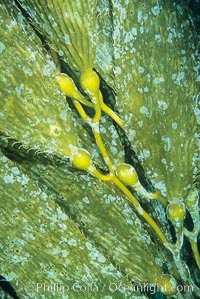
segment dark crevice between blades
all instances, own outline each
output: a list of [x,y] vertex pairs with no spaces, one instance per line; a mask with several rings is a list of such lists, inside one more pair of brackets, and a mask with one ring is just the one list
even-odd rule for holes
[[19,298],[16,291],[15,290],[9,282],[9,281],[6,280],[5,277],[4,278],[1,274],[0,277],[0,287],[5,293],[9,295],[14,299],[19,299]]
[[113,15],[112,11],[113,13],[113,5],[112,0],[108,0],[109,2],[109,14],[111,22],[112,28],[112,33],[114,30],[113,31],[114,28]]
[[189,211],[186,209],[186,215],[184,221],[184,228],[185,226],[188,230],[188,231],[192,232],[192,231],[194,228],[194,224],[191,216]]
[[64,165],[72,169],[73,169],[70,162],[69,163],[69,158],[59,158],[58,156],[37,150],[26,146],[21,142],[20,142],[13,138],[11,138],[0,132],[0,151],[10,160],[14,162],[19,164],[19,165],[23,163],[30,163],[30,161],[34,163],[40,162],[44,164],[44,165],[51,164],[55,166],[59,166]]
[[200,34],[200,1],[198,0],[190,0],[188,5],[190,10],[191,10],[192,18],[197,34]]
[[[27,20],[29,24],[35,33],[41,41],[44,48],[49,52],[50,49],[46,40],[42,33],[35,27],[32,21],[32,19],[28,12],[25,10],[19,2],[20,1],[14,0],[14,2],[16,6],[21,13],[23,17]],[[14,10],[14,7],[11,9]]]
[[196,263],[189,240],[188,241],[187,237],[184,237],[184,246],[182,246],[181,253],[182,256],[190,270],[190,274],[192,278],[192,279],[199,288],[200,286],[200,271],[197,266]]

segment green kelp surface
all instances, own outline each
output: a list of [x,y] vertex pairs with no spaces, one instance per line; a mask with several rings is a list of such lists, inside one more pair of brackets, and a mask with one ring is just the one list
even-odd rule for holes
[[[0,152],[0,275],[6,279],[14,289],[20,299],[32,298],[36,299],[45,298],[71,299],[76,298],[129,299],[162,298],[181,299],[198,298],[199,274],[197,264],[198,256],[195,245],[192,252],[190,245],[196,244],[199,227],[198,198],[190,196],[184,206],[187,211],[184,226],[168,220],[166,207],[154,200],[145,198],[135,191],[133,186],[127,189],[141,205],[137,210],[120,186],[111,181],[97,179],[88,172],[74,167],[72,160],[72,148],[82,148],[88,151],[95,167],[104,177],[109,175],[109,168],[95,139],[92,122],[85,123],[74,107],[74,100],[66,97],[59,88],[57,77],[61,71],[71,76],[79,90],[89,102],[90,96],[80,88],[79,78],[85,69],[94,68],[99,74],[103,99],[117,113],[124,123],[124,129],[119,127],[106,112],[102,112],[99,124],[101,137],[112,161],[114,172],[119,164],[124,162],[136,165],[142,185],[149,185],[149,190],[158,189],[166,200],[184,203],[198,171],[197,120],[199,110],[198,103],[198,65],[195,30],[188,6],[185,2],[114,0],[108,1],[56,0],[34,1],[28,0],[10,1],[0,5]],[[176,292],[156,292],[155,285],[159,279],[169,275],[173,276],[181,288],[190,285],[188,290]],[[162,242],[156,228],[144,220],[142,207],[162,232],[168,243]],[[93,106],[83,108],[92,120],[94,113]],[[0,289],[0,298],[12,298],[6,291]],[[199,192],[196,177],[195,194]]]
[[[12,162],[8,160],[5,156],[1,155],[0,161],[1,165],[1,197],[7,202],[1,201],[1,224],[6,228],[5,232],[1,231],[1,240],[3,239],[1,246],[1,272],[6,279],[10,281],[13,285],[17,285],[17,292],[20,298],[63,298],[68,298],[68,293],[71,298],[77,298],[77,292],[82,293],[79,289],[93,285],[94,292],[86,291],[86,298],[92,298],[97,295],[104,285],[109,281],[114,284],[122,283],[123,284],[128,283],[121,272],[115,268],[109,259],[108,259],[94,246],[95,244],[80,231],[73,219],[69,216],[43,191],[33,181],[30,177],[26,175]],[[65,290],[60,289],[48,292],[48,286],[55,284],[66,286]],[[105,292],[101,292],[102,296],[109,294],[109,283],[105,288]],[[85,196],[82,201],[83,205],[87,197]]]
[[[3,274],[8,280],[20,283],[19,295],[24,296],[28,293],[33,294],[31,298],[35,297],[35,281],[44,281],[49,284],[57,283],[72,285],[77,281],[86,285],[93,282],[101,289],[107,281],[114,284],[122,283],[121,289],[115,295],[123,294],[123,287],[125,283],[131,286],[126,277],[127,273],[138,283],[143,280],[151,282],[155,281],[155,276],[160,275],[166,258],[151,239],[138,218],[124,201],[113,191],[108,193],[110,188],[82,174],[73,175],[72,171],[67,171],[66,163],[48,161],[43,158],[34,163],[34,158],[22,156],[18,157],[20,168],[3,156],[1,158],[1,170],[2,174],[1,189],[1,197],[6,198],[7,204],[0,207],[4,211],[1,218],[2,222],[7,228],[2,249],[2,260],[11,256],[11,262],[2,265]],[[11,157],[11,150],[4,149],[4,153]],[[109,294],[109,283],[102,294]],[[93,293],[88,292],[88,298],[93,298]],[[87,265],[87,253],[90,258]],[[37,184],[30,178],[37,179]],[[73,289],[70,294],[73,299]],[[15,275],[16,264],[18,269]],[[144,261],[147,268],[143,267]],[[56,298],[60,298],[58,293]],[[96,186],[95,190],[91,187]],[[70,249],[72,254],[70,258]],[[16,153],[12,155],[16,157]]]
[[[23,19],[21,20],[22,26],[21,26],[5,12],[1,6],[1,15],[5,16],[1,20],[1,36],[3,41],[2,45],[1,58],[3,62],[1,72],[1,88],[0,92],[1,100],[0,104],[1,116],[0,122],[1,130],[6,134],[20,141],[32,148],[49,152],[54,152],[58,155],[67,155],[67,143],[76,145],[77,141],[75,124],[70,127],[73,122],[71,110],[66,106],[65,98],[61,93],[57,87],[55,78],[56,74],[56,68],[51,58],[42,47],[41,41],[37,37],[30,27],[25,27],[23,23]],[[65,125],[65,120],[69,125]]]
[[[84,143],[86,148],[93,148],[95,157],[101,165],[101,158],[98,154],[98,150],[91,135],[87,131],[81,132],[83,124],[77,116],[69,107],[66,103],[66,98],[59,89],[56,79],[58,72],[52,58],[42,46],[42,43],[35,33],[20,14],[16,13],[16,19],[12,19],[2,6],[0,7],[3,18],[1,18],[1,35],[2,39],[1,48],[1,56],[3,63],[1,71],[1,87],[0,94],[1,98],[0,105],[1,116],[0,121],[1,131],[7,135],[23,143],[27,148],[31,148],[48,154],[53,153],[62,157],[69,156],[69,145],[83,146]],[[16,109],[16,102],[18,106]]]
[[129,7],[125,5],[124,1],[113,1],[113,11],[114,28],[113,37],[115,85],[118,107],[124,116],[126,128],[135,149],[155,187],[157,187],[168,200],[175,198],[185,198],[193,182],[197,164],[197,140],[194,135],[197,131],[197,122],[194,110],[195,104],[199,107],[198,53],[195,44],[195,36],[192,32],[192,21],[189,17],[188,4],[167,1],[151,2],[140,1],[136,5],[135,1],[129,1]]

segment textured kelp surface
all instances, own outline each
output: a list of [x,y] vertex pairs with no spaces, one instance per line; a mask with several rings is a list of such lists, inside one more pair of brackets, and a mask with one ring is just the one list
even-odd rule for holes
[[[184,224],[196,243],[199,228],[198,199],[188,196],[193,190],[194,181],[198,195],[198,129],[199,105],[197,36],[189,7],[185,0],[179,3],[167,1],[98,1],[85,0],[40,1],[22,0],[0,4],[0,58],[1,62],[0,107],[0,273],[16,291],[18,298],[149,298],[174,298],[198,298],[198,276],[196,247],[192,250],[188,242],[174,223],[168,220],[166,206],[157,201],[148,198],[133,188],[129,188],[144,209],[156,222],[170,244],[180,237],[181,245],[175,250],[160,240],[156,230],[144,220],[143,216],[114,181],[104,181],[94,177],[90,173],[72,166],[72,153],[75,148],[83,148],[89,152],[96,168],[108,175],[109,168],[95,139],[93,126],[81,119],[73,105],[74,101],[61,92],[57,81],[60,71],[69,74],[88,101],[90,96],[81,88],[79,80],[81,72],[94,67],[101,79],[101,91],[105,101],[122,118],[125,129],[119,128],[105,112],[101,115],[100,132],[115,169],[123,161],[136,167],[142,185],[150,192],[157,189],[167,203],[185,202],[187,213]],[[188,284],[192,289],[173,293],[157,292],[153,287],[163,275],[172,275],[181,287]],[[94,113],[90,106],[85,109],[92,119]],[[13,298],[2,291],[2,298]],[[147,289],[133,288],[146,284]],[[186,231],[185,236],[191,241]]]
[[[188,35],[188,28],[189,24],[187,8],[178,4],[167,1],[151,7],[150,9],[141,2],[133,8],[130,2],[127,8],[127,14],[123,13],[120,4],[117,0],[113,10],[114,34],[118,36],[114,41],[114,61],[115,85],[118,107],[126,114],[128,110],[132,112],[126,118],[127,129],[133,140],[134,147],[144,164],[149,176],[156,187],[160,189],[164,196],[169,198],[181,196],[185,197],[193,181],[194,164],[197,148],[194,134],[197,130],[196,116],[193,112],[193,107],[198,99],[199,94],[197,57],[199,53],[195,49],[195,41],[193,35]],[[137,26],[133,26],[131,19],[137,20]],[[148,36],[152,36],[149,44]],[[144,137],[148,131],[148,138]],[[177,156],[182,158],[177,160]]]

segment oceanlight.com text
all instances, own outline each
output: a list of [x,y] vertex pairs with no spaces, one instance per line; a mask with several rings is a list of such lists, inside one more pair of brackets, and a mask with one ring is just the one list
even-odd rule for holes
[[[112,293],[131,293],[138,292],[145,293],[154,294],[158,291],[164,294],[168,290],[169,292],[169,286],[165,285],[161,287],[154,284],[144,283],[135,285],[133,284],[124,284],[120,283],[118,284],[113,282],[105,284],[99,285],[95,283],[84,284],[84,283],[76,281],[76,282],[65,284],[55,283],[51,284],[45,283],[36,283],[36,292],[59,293],[78,292],[82,293],[89,292],[100,292],[106,291]],[[170,291],[180,293],[190,293],[193,291],[193,287],[189,285],[178,285],[175,287],[170,289]]]

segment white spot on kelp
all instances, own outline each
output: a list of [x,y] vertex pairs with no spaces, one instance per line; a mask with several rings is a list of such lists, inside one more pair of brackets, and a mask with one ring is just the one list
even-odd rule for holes
[[59,50],[58,53],[60,56],[64,56],[64,52],[61,50]]
[[0,53],[2,53],[4,51],[5,47],[3,43],[1,41],[0,44]]
[[172,124],[172,128],[175,129],[177,129],[178,125],[177,122],[173,122]]
[[45,65],[43,68],[43,74],[48,77],[50,77],[51,73],[51,67],[50,69],[49,65]]
[[121,68],[117,66],[118,67],[115,67],[114,71],[115,75],[120,75],[122,72]]
[[165,101],[158,100],[158,104],[159,108],[163,110],[167,110],[168,108],[168,103],[164,102]]
[[90,202],[89,198],[86,196],[82,198],[82,199],[84,203],[89,204]]
[[164,196],[166,196],[167,189],[165,183],[162,181],[158,181],[160,182],[153,182],[156,189],[161,191],[161,194]]
[[161,83],[166,81],[165,80],[163,77],[155,77],[153,80],[153,84],[154,84],[156,85]]
[[17,87],[16,86],[15,90],[17,94],[21,94],[21,92],[24,88],[24,84],[22,83]]
[[159,15],[161,11],[161,7],[157,5],[155,6],[154,6],[151,10],[154,16],[158,16]]
[[143,15],[142,11],[139,11],[137,15],[137,19],[139,23],[140,23],[143,17],[142,13]]
[[141,107],[140,108],[140,113],[147,116],[150,116],[150,113],[147,107],[143,106]]
[[170,137],[166,136],[162,136],[162,140],[164,143],[164,151],[169,152],[171,150],[172,146],[172,141]]
[[173,74],[172,73],[172,78],[176,84],[181,85],[182,82],[185,77],[185,73],[182,71],[177,72],[179,73]]
[[161,41],[161,37],[160,34],[156,34],[155,37],[156,42],[160,42]]
[[13,174],[7,175],[9,174],[5,175],[4,174],[3,179],[6,184],[13,184],[14,182],[14,178]]
[[141,66],[138,67],[138,72],[141,73],[143,73],[144,72],[144,68]]

